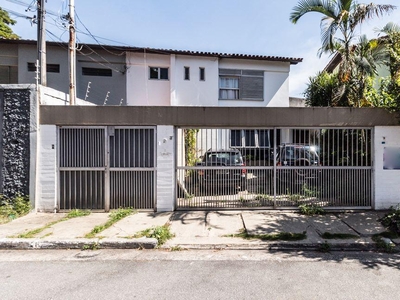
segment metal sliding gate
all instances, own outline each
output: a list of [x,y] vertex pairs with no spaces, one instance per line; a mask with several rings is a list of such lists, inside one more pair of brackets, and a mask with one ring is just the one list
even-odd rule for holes
[[122,207],[132,207],[136,209],[155,209],[155,178],[156,174],[155,151],[155,129],[151,127],[109,127],[60,127],[58,132],[59,142],[59,208],[63,210],[74,209],[92,209],[107,210]]
[[184,209],[284,208],[297,207],[302,204],[314,204],[329,208],[370,208],[372,204],[372,159],[373,149],[372,132],[370,128],[266,128],[258,129],[214,128],[180,128],[176,130],[178,135],[177,156],[177,209]]

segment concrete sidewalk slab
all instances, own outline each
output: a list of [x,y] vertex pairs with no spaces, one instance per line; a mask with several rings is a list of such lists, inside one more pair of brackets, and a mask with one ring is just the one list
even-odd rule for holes
[[324,215],[309,216],[308,222],[316,229],[319,234],[322,234],[326,232],[333,234],[348,234],[357,235],[358,237],[358,233],[356,232],[339,218],[336,215],[332,214],[328,214]]
[[96,226],[106,223],[108,219],[109,213],[92,213],[92,214],[85,216],[73,218],[65,221],[60,222],[43,231],[35,237],[38,238],[46,238],[46,240],[60,240],[69,239],[82,238],[88,233]]
[[177,235],[181,237],[208,237],[208,232],[206,229],[207,221],[206,219],[207,215],[207,211],[195,211],[191,212],[175,212],[171,219],[171,231]]
[[271,212],[272,213],[262,212],[243,212],[242,215],[244,224],[246,229],[249,234],[269,234],[285,232],[296,233],[301,233],[307,230],[310,225],[308,222],[308,218],[305,216],[290,212],[280,212],[279,214]]
[[380,233],[386,231],[385,227],[378,221],[383,215],[383,213],[370,211],[372,212],[360,212],[343,214],[339,214],[338,217],[345,223],[358,233],[363,236],[369,236]]
[[206,224],[208,232],[208,237],[223,237],[227,235],[235,234],[239,233],[244,227],[242,219],[240,212],[227,212],[222,211],[218,212],[212,212],[208,213],[207,218],[207,224]]
[[100,235],[109,238],[118,238],[129,237],[139,232],[149,228],[158,226],[162,226],[169,222],[171,217],[173,213],[171,212],[156,213],[150,212],[139,212],[139,213],[131,215],[121,220],[116,223],[111,227],[103,231]]
[[227,236],[230,235],[239,233],[242,228],[243,230],[243,223],[239,212],[220,211],[218,212],[202,212],[176,212],[172,218],[171,226],[171,230],[175,235],[175,237],[166,243],[165,247],[182,246],[186,248],[195,248],[197,244],[198,247],[213,248],[223,248],[233,244],[242,244],[248,242],[240,238],[234,238]]
[[64,213],[29,213],[29,214],[14,220],[8,223],[0,225],[0,238],[5,238],[25,233],[29,231],[37,229],[42,227],[52,222],[58,221],[67,215]]

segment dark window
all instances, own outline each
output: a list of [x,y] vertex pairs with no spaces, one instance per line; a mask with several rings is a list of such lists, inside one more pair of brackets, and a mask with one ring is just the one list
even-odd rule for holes
[[188,67],[184,67],[184,80],[190,80],[190,68]]
[[[46,71],[49,73],[60,73],[60,65],[58,64],[46,64]],[[28,63],[28,71],[31,72],[36,72],[36,67],[35,63],[29,62]]]
[[0,84],[17,84],[18,82],[18,68],[15,66],[0,66]]
[[82,75],[89,76],[97,76],[112,77],[112,71],[111,69],[99,68],[94,68],[82,67]]
[[226,69],[219,69],[219,99],[224,100],[263,100],[264,75],[264,71],[260,70],[248,70]]
[[231,147],[252,147],[269,148],[270,146],[269,130],[257,129],[252,130],[231,130],[231,135],[230,133],[231,138],[230,143]]
[[205,68],[200,67],[199,70],[200,74],[199,75],[200,81],[205,81]]
[[149,67],[149,78],[151,79],[168,80],[168,68],[153,67]]
[[231,130],[231,146],[234,147],[241,147],[242,145],[242,143],[241,130]]

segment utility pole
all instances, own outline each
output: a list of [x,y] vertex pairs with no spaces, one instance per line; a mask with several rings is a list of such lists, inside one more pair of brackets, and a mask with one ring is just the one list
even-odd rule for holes
[[46,49],[45,26],[45,11],[44,4],[45,0],[37,0],[37,16],[38,20],[37,27],[37,46],[38,50],[39,72],[40,72],[39,83],[44,86],[48,85],[47,84],[46,53]]
[[74,0],[70,0],[69,3],[69,78],[70,80],[69,85],[69,89],[70,105],[75,105],[76,99],[76,48],[75,25],[75,9]]

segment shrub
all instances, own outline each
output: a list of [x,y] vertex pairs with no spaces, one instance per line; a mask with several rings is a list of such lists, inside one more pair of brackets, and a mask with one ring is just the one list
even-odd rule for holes
[[397,233],[400,233],[400,204],[399,204],[394,207],[391,207],[389,213],[384,216],[380,221],[381,221],[382,225]]

